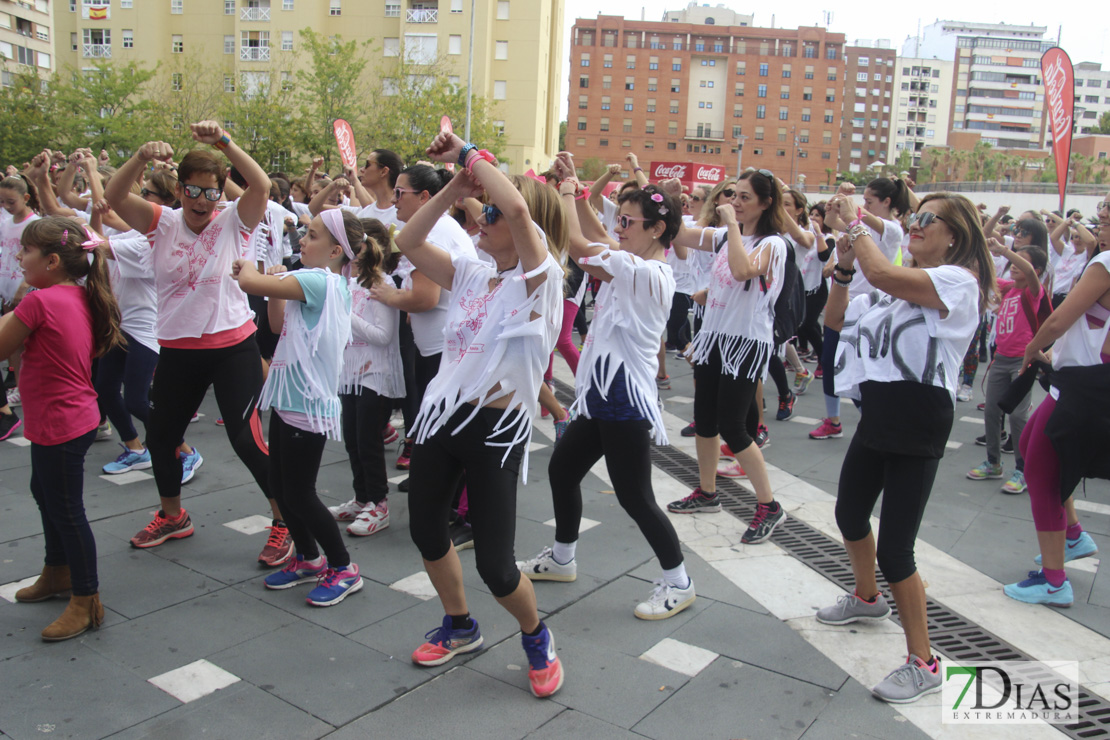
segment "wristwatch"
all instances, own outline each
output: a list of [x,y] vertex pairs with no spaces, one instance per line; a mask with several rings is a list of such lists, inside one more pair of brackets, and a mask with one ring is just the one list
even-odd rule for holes
[[462,147],[458,160],[458,165],[461,167],[465,167],[468,154],[472,151],[477,149],[478,147],[471,143],[467,143]]

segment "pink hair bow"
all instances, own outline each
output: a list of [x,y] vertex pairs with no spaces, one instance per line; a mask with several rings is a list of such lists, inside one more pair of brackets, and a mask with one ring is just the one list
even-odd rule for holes
[[87,226],[83,226],[84,231],[87,238],[80,245],[84,250],[89,251],[93,250],[100,244],[105,241],[92,232]]
[[537,175],[531,167],[524,175],[528,177],[537,181],[542,184],[548,184],[545,178]]

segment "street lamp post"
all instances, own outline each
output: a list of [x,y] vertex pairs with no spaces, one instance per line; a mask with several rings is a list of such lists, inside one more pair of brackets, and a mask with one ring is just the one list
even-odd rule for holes
[[739,177],[742,172],[742,151],[744,143],[748,137],[747,135],[741,135],[737,137],[737,177]]
[[470,142],[471,138],[472,89],[473,83],[474,47],[475,17],[475,4],[476,0],[471,0],[470,25],[470,36],[468,66],[468,74],[466,104],[465,133],[465,141]]

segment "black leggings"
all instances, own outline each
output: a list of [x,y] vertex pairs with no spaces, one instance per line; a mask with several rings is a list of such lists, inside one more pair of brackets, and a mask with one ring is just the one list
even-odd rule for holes
[[685,349],[691,340],[691,332],[688,314],[692,301],[689,295],[675,291],[673,298],[670,313],[666,325],[666,343],[678,349]]
[[406,432],[406,439],[410,436],[412,426],[419,409],[419,398],[415,376],[415,358],[418,353],[415,343],[411,327],[407,319],[409,314],[401,312],[398,333],[405,387],[405,397],[401,402],[401,409]]
[[302,430],[285,422],[275,408],[270,415],[269,435],[270,445],[269,468],[270,491],[277,502],[298,554],[311,561],[319,557],[318,543],[324,550],[330,567],[338,569],[350,565],[350,559],[335,519],[317,495],[316,481],[326,441],[325,435]]
[[776,386],[780,399],[788,399],[792,392],[787,380],[786,370],[783,361],[778,355],[776,346],[776,350],[769,359],[768,371]]
[[[467,403],[449,419],[438,432],[413,448],[409,494],[410,534],[425,561],[435,561],[444,557],[452,546],[448,528],[451,501],[462,475],[466,475],[469,511],[468,518],[472,527],[477,570],[492,594],[500,598],[511,595],[519,584],[520,574],[515,563],[514,545],[518,478],[525,447],[524,441],[513,446],[506,461],[502,464],[505,447],[487,444],[487,439],[503,413],[502,409],[484,408],[456,435],[451,433],[475,408]],[[511,431],[492,438],[493,443],[507,443],[511,438]]]
[[353,486],[356,500],[363,505],[370,502],[377,504],[386,498],[389,492],[382,430],[388,422],[391,415],[391,400],[383,397],[369,388],[359,387],[356,393],[340,395],[342,410],[342,432],[353,475]]
[[571,422],[553,453],[549,465],[549,472],[556,524],[556,542],[569,543],[577,541],[583,507],[580,483],[593,465],[604,455],[618,502],[636,523],[665,570],[678,567],[683,561],[680,545],[673,526],[656,502],[651,483],[650,436],[651,425],[647,420],[625,421],[603,421],[580,416]]
[[132,421],[132,416],[146,424],[149,414],[149,391],[159,356],[157,352],[141,344],[130,334],[123,332],[127,345],[114,347],[98,360],[95,376],[95,384],[101,416],[106,416],[117,429],[123,442],[135,440],[139,435]]
[[256,408],[262,385],[262,370],[258,348],[253,335],[238,344],[220,349],[184,349],[162,348],[150,393],[150,412],[147,424],[147,442],[159,495],[164,498],[180,497],[182,469],[177,450],[193,415],[202,402],[209,386],[213,387],[227,435],[237,455],[247,467],[264,494],[269,498],[268,451],[262,435],[261,422]]
[[836,398],[835,387],[835,357],[839,342],[840,332],[825,326],[823,330],[823,346],[820,360],[823,371],[822,382],[824,396],[831,398]]
[[915,573],[914,545],[923,515],[939,465],[939,459],[878,451],[865,445],[856,433],[844,458],[839,481],[835,512],[837,524],[845,540],[851,542],[862,540],[871,532],[869,519],[879,495],[883,494],[877,550],[877,564],[889,584],[901,582]]
[[819,288],[811,293],[806,293],[805,300],[805,318],[798,331],[799,339],[808,343],[819,358],[822,354],[823,344],[822,330],[819,319],[828,297],[828,287],[822,278]]
[[278,334],[274,333],[269,323],[268,306],[267,300],[261,296],[248,295],[248,303],[251,309],[255,314],[255,322],[257,327],[256,338],[259,348],[260,356],[268,361],[272,359],[279,339]]
[[694,366],[695,389],[694,411],[695,425],[698,437],[713,437],[720,434],[732,452],[740,452],[752,445],[758,430],[758,409],[753,402],[758,381],[747,378],[754,359],[754,353],[744,361],[736,377],[724,375],[718,348],[714,348],[704,364],[698,364]]

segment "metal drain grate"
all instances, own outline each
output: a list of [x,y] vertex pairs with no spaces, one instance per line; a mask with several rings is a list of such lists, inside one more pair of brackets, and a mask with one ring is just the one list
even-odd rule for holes
[[[930,599],[926,603],[930,639],[939,651],[960,662],[987,661],[1030,661],[1034,659],[992,633],[944,606]],[[849,560],[842,544],[813,527],[794,518],[790,518],[774,532],[774,543],[826,578],[847,590],[853,589],[854,581]],[[1110,702],[1081,688],[1078,692],[1081,720],[1075,724],[1056,727],[1066,736],[1085,739],[1110,738]],[[699,485],[697,461],[673,446],[653,446],[651,450],[652,464],[691,489]],[[755,494],[732,480],[718,478],[718,490],[724,510],[745,522],[755,514]],[[573,388],[556,380],[556,394],[567,406],[573,399]],[[877,571],[879,586],[889,592],[889,585]],[[893,617],[897,622],[897,609],[891,599]]]

